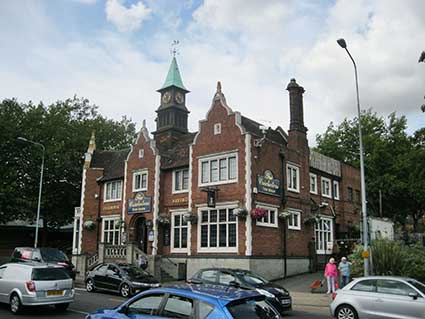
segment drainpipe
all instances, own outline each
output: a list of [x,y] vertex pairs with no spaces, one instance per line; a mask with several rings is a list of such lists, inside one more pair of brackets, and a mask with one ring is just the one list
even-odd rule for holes
[[[282,244],[283,248],[284,274],[284,278],[288,277],[287,276],[287,221],[285,217],[283,220],[283,233]],[[284,207],[286,205],[285,188],[285,175],[286,177],[285,170],[285,156],[284,151],[282,148],[279,153],[280,159],[281,157],[282,169],[282,179],[281,198],[281,202]]]
[[101,229],[100,230],[100,225],[101,217],[100,219],[101,211],[101,197],[102,199],[101,192],[101,184],[102,183],[98,182],[99,187],[98,198],[97,196],[98,202],[98,209],[96,221],[97,223],[97,238],[96,236],[97,242],[96,240],[97,245],[97,249],[99,249],[99,237]]

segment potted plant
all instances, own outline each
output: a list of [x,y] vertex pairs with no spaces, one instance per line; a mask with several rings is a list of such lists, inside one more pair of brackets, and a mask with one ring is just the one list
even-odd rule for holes
[[233,211],[233,215],[237,217],[244,218],[246,218],[248,214],[248,211],[244,208],[235,208]]
[[92,220],[88,220],[83,223],[84,230],[85,229],[89,231],[91,231],[95,229],[96,227],[96,223]]
[[187,213],[183,215],[183,220],[186,222],[191,222],[189,223],[195,224],[197,221],[197,215],[190,212],[187,212]]
[[263,208],[259,207],[256,208],[251,211],[251,215],[252,219],[257,220],[263,218],[267,215],[267,210]]
[[279,212],[278,217],[281,219],[285,219],[289,217],[290,217],[291,213],[289,211],[283,210],[285,211]]
[[124,227],[125,229],[125,221],[122,219],[120,219],[115,222],[115,227],[120,228]]
[[159,215],[157,219],[157,223],[161,225],[168,225],[170,224],[170,220],[169,217],[164,214],[160,214],[162,215]]

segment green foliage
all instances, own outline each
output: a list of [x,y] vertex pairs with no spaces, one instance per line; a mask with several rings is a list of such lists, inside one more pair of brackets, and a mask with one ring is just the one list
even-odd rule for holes
[[135,135],[135,126],[131,121],[124,117],[119,121],[110,120],[98,114],[96,106],[90,104],[88,100],[75,97],[64,101],[59,101],[48,106],[42,104],[20,103],[13,99],[7,99],[0,102],[0,149],[0,177],[0,223],[16,219],[29,220],[34,219],[37,205],[41,158],[41,148],[34,145],[16,140],[20,136],[43,144],[46,149],[41,213],[48,225],[53,227],[65,224],[71,220],[75,206],[79,206],[81,177],[83,160],[83,156],[87,149],[92,130],[96,130],[96,144],[99,149],[126,148],[131,144]]
[[[397,117],[395,113],[390,114],[386,120],[370,110],[364,111],[361,116],[362,122],[362,131],[364,146],[366,183],[368,210],[371,215],[379,216],[379,189],[383,195],[383,208],[384,216],[389,217],[403,225],[406,221],[408,215],[413,219],[415,228],[420,217],[425,216],[425,164],[425,129],[418,130],[412,137],[406,134],[407,122],[404,116]],[[332,122],[323,135],[317,135],[317,151],[323,154],[345,162],[359,168],[359,158],[358,117],[351,120],[346,119],[336,127]]]
[[[374,240],[371,245],[372,253],[373,271],[375,275],[383,275],[406,276],[425,282],[425,269],[424,265],[425,255],[424,247],[415,245],[409,246],[397,241],[383,240]],[[352,263],[352,273],[354,277],[363,276],[363,258],[360,256],[364,246],[358,245],[353,253],[349,258]]]

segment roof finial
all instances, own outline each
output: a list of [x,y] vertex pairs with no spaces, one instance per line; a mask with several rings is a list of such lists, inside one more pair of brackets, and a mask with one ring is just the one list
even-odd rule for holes
[[146,122],[145,118],[142,122],[142,129],[145,128],[146,128]]
[[217,92],[221,93],[222,90],[221,83],[219,80],[217,83]]
[[180,43],[179,40],[173,40],[173,41],[170,46],[170,50],[173,57],[177,57],[175,56],[179,53],[177,47]]

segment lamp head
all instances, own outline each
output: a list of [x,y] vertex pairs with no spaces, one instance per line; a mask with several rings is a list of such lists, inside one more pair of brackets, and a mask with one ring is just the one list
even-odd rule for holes
[[29,141],[27,139],[22,137],[18,137],[17,140],[23,141],[25,142]]
[[341,38],[337,40],[337,43],[344,49],[346,49],[347,46],[346,41],[342,38]]

